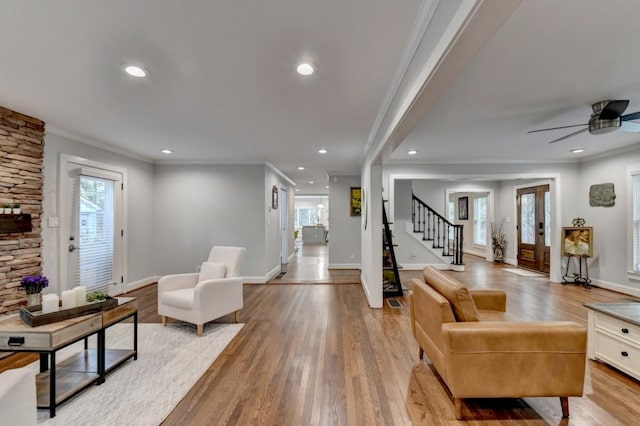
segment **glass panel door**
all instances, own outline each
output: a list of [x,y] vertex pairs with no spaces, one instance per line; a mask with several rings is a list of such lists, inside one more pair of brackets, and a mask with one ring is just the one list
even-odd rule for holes
[[518,211],[518,266],[548,273],[550,269],[550,217],[551,219],[549,184],[534,187],[518,189],[517,193]]

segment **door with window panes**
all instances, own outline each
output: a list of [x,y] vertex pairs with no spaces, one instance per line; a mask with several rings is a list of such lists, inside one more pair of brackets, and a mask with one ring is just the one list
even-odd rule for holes
[[546,273],[550,272],[550,198],[549,185],[541,185],[532,187],[519,189],[517,191],[518,229],[518,250],[517,254],[518,266]]

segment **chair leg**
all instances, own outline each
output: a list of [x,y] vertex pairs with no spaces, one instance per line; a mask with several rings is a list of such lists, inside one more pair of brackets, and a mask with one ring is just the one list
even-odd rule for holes
[[238,323],[239,323],[240,313],[239,309],[238,311],[235,311],[235,322]]
[[419,349],[419,359],[421,359],[422,361],[424,354],[424,350],[421,346]]
[[197,334],[200,338],[203,334],[203,332],[204,324],[198,324],[197,327]]
[[162,324],[165,328],[167,325],[167,318],[166,316],[162,316]]
[[454,402],[455,416],[457,420],[461,420],[463,419],[462,412],[462,399],[460,398],[454,398]]
[[565,418],[569,418],[569,410],[568,397],[560,397],[560,401],[562,409],[562,417]]

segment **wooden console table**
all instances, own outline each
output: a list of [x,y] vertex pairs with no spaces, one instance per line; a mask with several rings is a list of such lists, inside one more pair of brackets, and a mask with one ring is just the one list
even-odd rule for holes
[[590,359],[602,361],[640,380],[640,303],[591,303],[583,305],[588,309],[588,343],[587,354]]
[[[0,321],[0,351],[21,352],[40,352],[40,374],[36,375],[37,398],[38,408],[49,408],[50,417],[55,417],[56,406],[93,383],[102,384],[106,374],[130,358],[137,359],[137,303],[134,298],[118,298],[119,305],[112,310],[87,315],[37,327],[31,327],[24,323],[17,314]],[[106,330],[113,325],[133,316],[134,325],[133,350],[107,349],[105,342]],[[56,351],[85,339],[85,350],[78,353],[56,364]],[[88,350],[88,337],[97,334],[97,349]]]

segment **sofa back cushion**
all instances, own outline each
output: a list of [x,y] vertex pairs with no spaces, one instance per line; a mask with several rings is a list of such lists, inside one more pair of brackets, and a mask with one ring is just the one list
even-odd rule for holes
[[474,302],[468,290],[464,285],[453,279],[445,275],[433,267],[425,267],[423,273],[425,282],[440,294],[446,298],[450,303],[457,321],[463,322],[470,321],[479,321],[480,317]]

